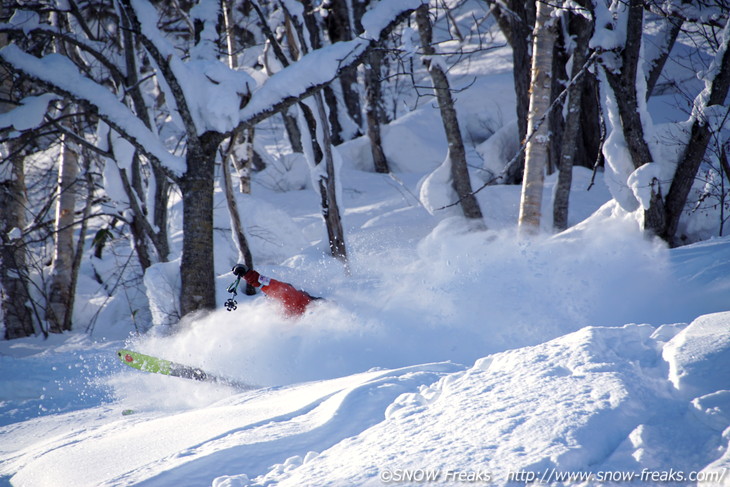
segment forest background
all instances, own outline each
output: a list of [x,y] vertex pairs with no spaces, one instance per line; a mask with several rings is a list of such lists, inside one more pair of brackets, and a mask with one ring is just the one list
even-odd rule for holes
[[[216,255],[227,252],[215,246],[215,194],[225,195],[237,260],[252,266],[271,263],[269,255],[252,253],[250,215],[239,209],[239,193],[252,193],[252,176],[281,191],[314,190],[320,203],[323,232],[321,251],[350,272],[350,258],[342,216],[340,171],[344,163],[388,176],[404,187],[398,174],[434,169],[419,185],[418,202],[438,219],[457,212],[475,233],[488,229],[476,193],[489,185],[522,185],[519,215],[514,224],[524,236],[567,229],[573,168],[580,165],[602,174],[614,202],[636,218],[646,234],[674,247],[726,234],[729,165],[726,97],[730,83],[728,6],[725,2],[605,1],[526,2],[509,0],[267,1],[3,1],[0,13],[0,152],[0,265],[1,313],[5,339],[61,332],[84,326],[91,330],[105,306],[123,303],[139,332],[156,323],[174,324],[187,314],[218,307]],[[468,74],[477,55],[508,45],[511,50],[515,105],[499,124],[460,119],[454,98],[467,99],[480,74]],[[439,167],[400,167],[380,135],[388,126],[430,104],[438,109],[449,148]],[[77,284],[84,264],[104,295],[90,323],[78,323],[74,316]],[[683,120],[656,124],[646,110],[653,97],[669,95]],[[548,208],[544,203],[544,179],[553,173],[558,178]]]

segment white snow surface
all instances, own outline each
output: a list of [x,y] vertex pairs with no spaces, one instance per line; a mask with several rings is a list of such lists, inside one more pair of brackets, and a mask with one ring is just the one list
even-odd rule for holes
[[[385,152],[394,165],[393,176],[374,174],[364,137],[341,146],[340,201],[350,260],[349,276],[328,254],[318,195],[308,184],[299,159],[276,151],[283,130],[272,121],[257,127],[257,142],[278,160],[254,177],[252,194],[237,198],[258,271],[323,297],[300,319],[287,318],[266,297],[237,295],[238,310],[223,310],[231,268],[238,258],[222,193],[216,192],[215,239],[218,311],[176,319],[181,232],[180,203],[173,197],[170,218],[171,262],[150,267],[140,285],[110,298],[94,279],[95,273],[107,279],[131,251],[126,241],[102,259],[83,260],[72,334],[0,342],[0,487],[169,486],[179,487],[445,485],[730,485],[730,237],[717,237],[673,250],[640,232],[638,204],[653,173],[631,175],[619,136],[607,142],[608,176],[599,171],[590,192],[591,170],[575,167],[568,230],[552,236],[550,215],[543,215],[543,234],[529,239],[515,235],[520,187],[492,185],[477,194],[488,230],[474,233],[460,217],[436,208],[449,201],[448,178],[439,168],[448,151],[436,109],[426,104],[384,128]],[[475,186],[498,171],[511,156],[514,99],[510,74],[504,72],[505,50],[497,50],[454,77],[455,86],[466,86],[477,72],[481,78],[458,96],[458,106]],[[260,387],[251,391],[140,372],[120,364],[115,350],[125,347],[201,368]],[[259,84],[248,107],[237,114],[213,106],[226,124],[265,109],[270,102],[324,80],[332,73],[288,69]],[[418,1],[381,2],[368,27],[375,30],[388,11]],[[358,50],[363,39],[318,54],[331,60]],[[125,114],[114,99],[107,108],[109,118],[122,123]],[[666,121],[673,111],[657,113],[663,102],[649,103],[652,119]],[[547,176],[544,207],[549,209],[556,176]],[[597,32],[593,43],[610,44],[610,31]],[[287,84],[295,75],[302,77],[302,86]],[[0,56],[19,55],[7,46]]]
[[[691,485],[708,478],[710,485],[727,485],[730,466],[730,384],[727,373],[730,355],[730,238],[718,238],[673,250],[642,236],[634,218],[612,202],[586,198],[582,189],[573,194],[589,217],[562,234],[525,240],[514,235],[507,222],[488,217],[489,232],[467,232],[461,218],[434,218],[413,200],[419,175],[402,174],[402,187],[386,176],[345,169],[343,181],[353,276],[322,257],[322,243],[306,248],[289,247],[260,265],[260,270],[328,298],[298,320],[283,317],[267,298],[238,296],[239,308],[231,313],[221,310],[124,339],[124,308],[106,312],[94,332],[5,342],[0,345],[0,486],[100,486],[423,485],[428,475],[432,485],[521,485],[536,479],[552,485],[607,485],[607,480],[630,477],[635,485]],[[129,347],[262,386],[251,391],[138,372],[118,363],[115,350]],[[301,241],[318,241],[316,196],[311,190],[277,193],[258,189],[272,233],[279,222],[302,229]],[[479,194],[483,205],[506,213],[519,199],[519,187],[491,187]],[[224,231],[217,242],[230,250],[218,263],[221,289],[233,280],[225,269],[237,256]],[[165,301],[161,282],[150,274],[153,301]],[[590,175],[575,169],[578,188]],[[368,193],[348,191],[353,180]],[[241,199],[252,205],[256,195]]]

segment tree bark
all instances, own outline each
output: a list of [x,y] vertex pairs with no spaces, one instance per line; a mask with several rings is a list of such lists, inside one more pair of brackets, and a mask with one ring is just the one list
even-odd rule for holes
[[535,26],[533,37],[533,46],[530,105],[528,120],[528,139],[525,152],[525,171],[522,187],[518,227],[522,233],[535,234],[540,231],[541,210],[545,171],[549,154],[549,142],[550,138],[548,110],[550,105],[550,99],[552,80],[552,58],[556,34],[551,18],[552,6],[546,2],[538,2]]
[[15,229],[22,231],[26,225],[25,209],[27,205],[24,177],[24,156],[16,151],[15,143],[7,142],[6,147],[11,157],[6,163],[10,167],[0,170],[0,197],[0,205],[2,209],[0,221],[0,285],[2,313],[5,329],[4,339],[23,338],[34,334],[33,315],[29,305],[31,299],[28,290],[28,273],[25,249],[21,235],[14,236],[9,233]]
[[288,109],[282,111],[281,114],[290,144],[293,153],[303,153],[302,134],[297,121],[296,116],[293,116]]
[[[138,150],[134,156],[132,167],[131,184],[125,188],[130,203],[138,199],[144,203],[142,207],[132,204],[133,217],[130,225],[135,243],[135,247],[141,267],[145,271],[153,262],[147,243],[147,238],[151,241],[157,254],[157,259],[161,262],[167,262],[169,255],[169,247],[167,229],[167,218],[168,194],[170,184],[166,176],[160,168],[153,165],[151,169],[151,180],[144,182],[141,176],[142,162]],[[151,129],[154,125],[148,114],[150,112],[140,88],[137,55],[133,34],[130,28],[130,19],[124,15],[120,19],[123,27],[122,32],[122,41],[126,70],[126,84],[129,88],[128,92],[136,112],[147,127]],[[144,185],[154,185],[154,201],[148,203],[144,189]],[[152,214],[153,226],[148,222],[150,205],[153,209]],[[122,174],[122,180],[129,176]]]
[[347,252],[341,216],[337,199],[336,175],[332,150],[332,143],[328,138],[327,121],[321,94],[317,93],[314,96],[320,118],[320,122],[323,126],[322,133],[323,139],[322,146],[324,150],[325,175],[321,175],[318,180],[322,211],[326,224],[331,255],[347,265]]
[[712,133],[705,116],[705,109],[714,106],[723,104],[730,88],[730,21],[723,30],[724,41],[720,48],[724,51],[715,60],[721,64],[717,68],[717,73],[709,86],[696,98],[689,140],[680,159],[665,201],[666,225],[660,235],[671,245],[676,246],[681,244],[681,237],[676,235],[680,218],[685,206],[692,186],[703,158]]
[[[253,257],[248,244],[240,218],[240,214],[233,190],[231,177],[229,171],[228,160],[229,158],[225,153],[222,158],[222,180],[231,223],[231,229],[234,243],[238,251],[238,262],[243,261],[249,269],[254,268]],[[255,294],[255,288],[247,283],[245,293],[250,296]]]
[[73,257],[71,265],[70,288],[70,297],[68,305],[69,310],[65,315],[63,326],[64,330],[71,330],[73,325],[72,320],[73,315],[72,312],[75,306],[76,294],[76,290],[80,268],[83,256],[85,242],[89,219],[94,199],[94,186],[90,169],[90,155],[82,151],[83,163],[83,176],[86,188],[86,196],[79,226],[79,232],[76,245],[74,249]]
[[429,15],[428,5],[424,4],[416,10],[416,20],[424,56],[424,62],[430,74],[437,99],[448,144],[448,154],[451,164],[451,174],[453,187],[461,203],[462,212],[466,218],[475,221],[480,221],[483,228],[482,214],[479,204],[473,192],[466,161],[466,155],[459,124],[447,76],[439,64],[431,62],[431,57],[437,54],[432,44],[432,27]]
[[186,156],[187,170],[179,185],[182,194],[183,212],[183,241],[181,263],[181,283],[180,309],[183,316],[191,312],[204,309],[212,309],[216,307],[214,269],[213,208],[215,155],[223,135],[213,132],[206,132],[196,140],[188,140],[188,147]]
[[677,17],[670,16],[664,19],[663,31],[659,34],[662,35],[658,52],[656,57],[648,60],[649,72],[647,76],[647,81],[646,100],[650,98],[658,81],[662,71],[680,31],[683,24],[683,20]]
[[[2,152],[9,155],[9,160],[0,166],[0,243],[0,314],[3,318],[5,330],[4,339],[12,339],[30,336],[34,333],[33,314],[29,304],[31,298],[28,289],[28,272],[25,248],[23,244],[23,235],[11,235],[14,228],[22,232],[26,226],[26,210],[28,206],[25,183],[24,155],[20,150],[18,139],[12,139],[5,143]],[[13,80],[8,75],[0,84],[0,100],[13,100]],[[4,113],[12,109],[12,105],[0,102],[0,113]],[[3,33],[0,37],[0,47],[8,46],[8,35]],[[7,14],[6,7],[0,4],[0,14]]]
[[[338,145],[343,142],[342,133],[342,128],[339,118],[339,110],[336,96],[331,85],[323,86],[321,94],[322,99],[328,109],[325,113],[325,117],[327,117],[327,127],[330,132],[328,137],[332,145]],[[322,31],[321,25],[314,14],[316,9],[311,0],[300,0],[304,7],[303,21],[309,34],[309,39],[312,50],[317,50],[323,48]],[[307,53],[306,46],[302,46],[303,53]]]
[[[338,0],[331,0],[328,6],[328,15],[326,19],[326,27],[331,42],[348,41],[354,38],[353,31],[359,34],[362,29],[356,30],[355,26],[351,25],[353,20],[359,25],[359,18],[364,10],[363,8],[357,8],[358,1]],[[363,122],[361,105],[357,79],[358,74],[357,67],[344,70],[339,79],[344,103],[348,115],[358,128],[362,128]],[[351,12],[347,5],[354,4]],[[350,14],[352,12],[352,20]]]
[[[317,179],[318,191],[320,196],[322,213],[327,231],[330,251],[332,256],[343,262],[347,271],[347,252],[339,205],[337,201],[337,182],[333,156],[331,134],[322,93],[316,91],[313,95],[321,130],[317,131],[317,121],[308,105],[300,101],[299,106],[305,120],[311,143],[311,153],[307,156],[312,158],[311,167],[319,167],[323,162],[325,166],[324,171],[320,171]],[[312,45],[318,45],[317,32],[313,33],[311,29],[315,28],[310,21],[308,25],[302,25],[285,9],[286,14],[290,19],[297,32],[303,54],[307,54],[307,44],[305,40],[305,27],[309,32]],[[305,3],[305,9],[310,4],[308,0]]]
[[[500,27],[512,48],[513,60],[513,77],[516,99],[516,110],[519,140],[524,142],[528,132],[528,119],[531,75],[530,70],[531,62],[531,54],[530,50],[533,27],[535,23],[536,9],[536,2],[532,0],[527,1],[519,0],[507,0],[505,9],[502,2],[491,0],[486,0]],[[521,182],[524,168],[524,155],[521,154],[518,160],[504,179],[509,184],[515,184]]]
[[[133,241],[134,248],[138,258],[139,263],[143,271],[147,269],[152,263],[146,234],[144,221],[146,217],[144,210],[136,205],[129,204],[132,209],[132,218],[129,223]],[[131,166],[133,178],[133,183],[124,186],[127,196],[131,203],[135,198],[143,196],[139,174],[139,155],[135,153],[133,162]],[[120,168],[120,173],[124,173],[124,177],[126,177],[126,171]],[[138,211],[133,210],[136,207]]]
[[[585,73],[569,87],[565,124],[560,150],[559,171],[553,204],[553,226],[556,231],[562,231],[568,227],[569,199],[572,183],[572,174],[580,130],[582,96],[584,85]],[[575,15],[571,20],[572,31],[576,32],[571,75],[571,80],[579,75],[588,58],[588,44],[593,30],[590,22],[581,15]]]
[[381,82],[380,78],[382,61],[383,55],[382,51],[376,48],[371,53],[365,69],[366,107],[367,133],[370,140],[371,152],[376,173],[388,174],[390,170],[382,145],[381,132],[380,128],[381,122],[384,118],[381,94]]

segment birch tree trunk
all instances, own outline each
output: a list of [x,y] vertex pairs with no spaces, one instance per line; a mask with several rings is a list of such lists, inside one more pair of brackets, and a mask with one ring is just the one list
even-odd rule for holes
[[478,202],[473,192],[466,162],[466,155],[459,124],[447,76],[440,64],[431,60],[436,53],[432,43],[432,27],[429,15],[428,5],[424,4],[416,10],[416,20],[424,56],[424,62],[430,74],[437,99],[448,144],[453,188],[459,198],[464,216],[473,221],[481,221],[480,227],[484,227],[482,213]]
[[[83,150],[81,154],[83,162],[83,178],[86,189],[86,195],[80,221],[77,242],[73,252],[71,265],[70,288],[70,298],[68,304],[68,312],[66,313],[63,325],[64,330],[71,330],[73,324],[72,319],[76,296],[76,290],[80,268],[82,260],[89,218],[94,200],[94,189],[92,175],[90,170],[91,164],[90,154]],[[80,179],[76,184],[80,184]]]
[[[244,130],[236,130],[231,139],[231,144],[224,157],[230,158],[237,172],[239,180],[239,191],[242,193],[250,194],[251,190],[251,175],[254,157],[254,141],[255,129],[252,127]],[[233,21],[233,4],[232,0],[222,0],[223,28],[223,35],[227,51],[228,66],[234,70],[238,68],[238,63],[236,42],[234,34]],[[242,151],[237,150],[238,146],[242,146]],[[237,212],[234,219],[238,220],[238,214]],[[243,157],[238,157],[241,152],[243,152]],[[252,267],[251,263],[247,263],[248,267]],[[224,170],[228,164],[224,163]],[[247,248],[243,253],[245,254],[248,250]],[[234,214],[230,216],[234,218]]]
[[51,268],[47,312],[46,317],[49,323],[49,331],[53,333],[60,333],[71,329],[70,321],[72,297],[72,271],[74,256],[74,218],[76,199],[76,191],[75,187],[78,173],[78,156],[74,149],[70,147],[67,139],[64,135],[62,142],[56,197],[56,213],[54,227],[54,253]]
[[518,225],[520,232],[527,234],[539,233],[545,168],[549,157],[549,145],[550,137],[548,111],[550,104],[552,77],[552,58],[556,35],[551,16],[553,8],[549,3],[540,1],[537,5],[536,21],[533,36],[533,51],[531,73],[531,88],[527,129],[528,139],[525,152],[525,170],[522,187]]

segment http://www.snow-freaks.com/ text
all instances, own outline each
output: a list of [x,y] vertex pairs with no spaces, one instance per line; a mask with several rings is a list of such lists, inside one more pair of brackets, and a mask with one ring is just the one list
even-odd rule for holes
[[726,475],[727,468],[714,471],[690,471],[676,470],[671,468],[666,470],[654,470],[645,468],[640,471],[630,471],[612,470],[585,472],[579,471],[561,471],[555,468],[547,468],[541,471],[523,470],[508,473],[506,479],[498,479],[491,472],[482,469],[468,470],[444,469],[402,469],[395,468],[380,470],[379,477],[382,482],[387,484],[408,483],[486,484],[499,483],[505,480],[510,483],[539,484],[547,484],[559,482],[633,483],[648,483],[707,482],[711,484],[721,484]]

